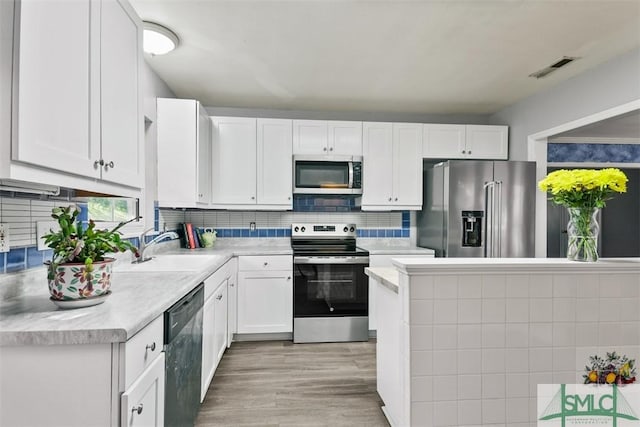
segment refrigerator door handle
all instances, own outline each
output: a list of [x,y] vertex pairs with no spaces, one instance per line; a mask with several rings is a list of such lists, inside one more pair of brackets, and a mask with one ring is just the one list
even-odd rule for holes
[[501,242],[502,244],[502,181],[497,181],[495,182],[497,189],[497,197],[495,197],[496,205],[494,212],[494,216],[497,222],[496,227],[494,231],[494,236],[496,244],[493,246],[496,248],[494,256],[498,257],[502,257]]
[[486,213],[484,231],[484,257],[493,257],[493,223],[495,187],[495,182],[491,181],[484,184],[485,196],[485,215]]

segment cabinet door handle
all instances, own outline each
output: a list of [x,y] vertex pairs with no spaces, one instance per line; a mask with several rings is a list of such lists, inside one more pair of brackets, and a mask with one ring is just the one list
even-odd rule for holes
[[94,161],[94,169],[98,169],[99,166],[103,166],[104,164],[104,160],[101,159],[99,160]]
[[323,151],[327,151],[327,147],[323,147]]
[[216,297],[217,300],[221,300],[223,296],[224,295],[220,294]]
[[230,283],[229,285],[230,287],[234,287],[235,286],[234,283]]
[[333,151],[333,147],[331,147],[330,146],[329,151]]
[[104,164],[105,171],[106,170],[108,170],[110,168],[114,168],[114,162],[112,161],[109,162]]
[[251,196],[251,200],[255,200],[255,196]]
[[148,350],[155,351],[156,347],[156,343],[154,342],[150,345],[146,345],[146,349]]
[[392,199],[390,196],[388,200],[390,203],[392,200]]
[[397,196],[394,200],[395,201],[397,202],[398,200]]
[[268,264],[268,262],[264,262],[264,264],[262,265],[267,266]]
[[465,154],[467,152],[464,150],[462,150],[462,154]]
[[473,152],[470,150],[469,149],[468,154],[471,154]]
[[287,276],[287,280],[291,280],[291,276]]
[[133,407],[131,411],[132,413],[140,415],[143,411],[143,405],[141,402],[137,407]]

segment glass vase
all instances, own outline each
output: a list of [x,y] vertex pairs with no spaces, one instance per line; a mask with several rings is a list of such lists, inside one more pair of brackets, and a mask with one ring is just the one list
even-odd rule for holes
[[569,221],[567,230],[568,236],[568,243],[567,258],[576,261],[595,262],[598,258],[598,239],[599,229],[598,218],[599,208],[568,208],[569,216]]

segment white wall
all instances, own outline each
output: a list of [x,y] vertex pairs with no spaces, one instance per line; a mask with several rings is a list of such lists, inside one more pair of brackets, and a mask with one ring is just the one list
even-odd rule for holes
[[473,114],[436,114],[402,113],[369,112],[329,111],[293,110],[260,109],[249,108],[205,107],[210,116],[226,116],[272,118],[302,119],[315,120],[338,120],[361,121],[392,122],[435,123],[458,124],[488,124],[489,115]]
[[160,97],[175,98],[175,94],[144,60],[142,79],[143,105],[145,120],[145,198],[144,205],[141,210],[147,228],[153,227],[154,211],[153,201],[157,199],[157,118],[156,98]]
[[628,102],[640,99],[640,48],[622,55],[608,62],[581,74],[550,89],[520,101],[489,117],[489,123],[510,125],[510,136],[509,159],[514,160],[527,160],[527,136]]

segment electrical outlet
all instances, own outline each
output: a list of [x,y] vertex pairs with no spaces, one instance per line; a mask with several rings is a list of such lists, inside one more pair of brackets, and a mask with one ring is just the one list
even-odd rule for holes
[[0,253],[8,252],[10,248],[9,233],[9,226],[5,224],[0,224]]
[[254,222],[250,222],[249,227],[250,231],[255,231],[256,229],[256,223]]
[[37,250],[44,250],[48,249],[42,236],[52,231],[59,231],[60,227],[57,221],[37,221],[36,226]]

